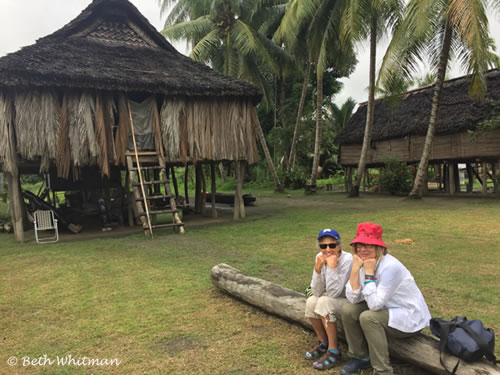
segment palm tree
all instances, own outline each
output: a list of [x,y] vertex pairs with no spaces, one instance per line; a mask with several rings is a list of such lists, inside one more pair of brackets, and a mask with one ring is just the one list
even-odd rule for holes
[[284,10],[284,1],[260,0],[235,1],[231,0],[163,0],[162,9],[167,9],[174,4],[166,20],[164,29],[160,32],[171,41],[185,40],[192,45],[191,58],[197,61],[209,64],[216,70],[224,73],[253,83],[260,88],[263,94],[263,103],[270,108],[273,104],[273,88],[274,76],[280,76],[281,66],[290,64],[291,60],[283,50],[266,36],[274,32],[269,30],[282,17]]
[[337,134],[345,127],[352,116],[355,108],[357,104],[353,98],[349,97],[340,107],[333,103],[332,102],[331,109],[331,116],[333,121],[333,125],[334,129]]
[[357,1],[351,1],[344,14],[342,28],[344,36],[347,40],[361,41],[369,36],[370,48],[369,79],[369,89],[367,111],[367,115],[362,148],[359,162],[355,182],[350,193],[351,197],[358,197],[361,181],[365,171],[368,149],[370,143],[374,116],[376,53],[377,40],[387,28],[394,26],[399,19],[400,12],[403,8],[403,1],[399,0],[359,0]]
[[[281,48],[270,40],[268,36],[273,34],[272,26],[277,24],[284,11],[284,1],[274,0],[248,0],[244,1],[224,0],[162,0],[162,10],[171,9],[161,33],[166,37],[172,40],[185,40],[193,46],[190,56],[194,60],[208,64],[218,71],[253,83],[260,88],[263,94],[263,102],[266,107],[273,106],[273,87],[274,77],[280,74],[282,66],[287,66],[292,61]],[[269,152],[261,127],[257,125],[256,130],[261,144],[277,190],[281,190],[281,185]]]
[[[346,4],[346,0],[327,0],[323,1],[311,0],[291,0],[277,34],[284,41],[286,48],[293,51],[297,48],[298,40],[297,35],[305,35],[306,42],[304,47],[307,51],[306,72],[304,79],[303,93],[297,116],[296,130],[302,116],[303,101],[306,94],[309,70],[313,63],[316,68],[316,118],[315,141],[312,170],[309,184],[314,191],[318,174],[321,139],[321,128],[323,116],[323,77],[327,68],[332,68],[341,75],[345,74],[350,71],[355,63],[355,59],[350,42],[342,45],[339,38],[340,32],[340,23],[343,10]],[[293,148],[296,144],[296,136],[292,143]]]
[[431,57],[431,65],[436,75],[432,105],[428,128],[423,150],[414,184],[409,198],[421,198],[423,181],[428,165],[433,139],[435,132],[442,89],[449,61],[456,56],[466,69],[467,73],[472,75],[470,90],[471,95],[480,97],[485,94],[486,83],[483,73],[495,62],[491,53],[492,41],[488,34],[488,22],[486,10],[488,0],[437,0],[433,1],[417,0],[410,0],[403,20],[397,27],[383,62],[381,70],[381,80],[386,80],[395,70],[408,78],[416,69],[416,61],[421,60],[426,53]]

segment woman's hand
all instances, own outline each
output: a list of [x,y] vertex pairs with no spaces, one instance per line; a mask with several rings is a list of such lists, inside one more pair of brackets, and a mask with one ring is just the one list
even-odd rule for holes
[[357,255],[353,255],[353,261],[352,268],[352,272],[359,274],[359,272],[364,263],[362,259]]
[[324,264],[326,264],[327,260],[325,259],[328,258],[324,255],[322,255],[317,257],[316,262],[314,268],[316,272],[316,273],[320,274],[321,273],[321,269]]
[[326,257],[326,263],[329,268],[336,268],[337,266],[339,256],[336,254],[332,254]]
[[377,259],[373,258],[368,259],[364,260],[363,265],[365,269],[365,274],[370,275],[375,275],[375,269],[377,261]]

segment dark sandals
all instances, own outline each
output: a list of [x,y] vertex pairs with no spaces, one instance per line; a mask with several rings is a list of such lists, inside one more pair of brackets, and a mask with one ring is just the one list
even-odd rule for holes
[[316,359],[320,357],[327,351],[328,347],[327,346],[323,346],[320,342],[319,344],[315,345],[310,351],[306,352],[305,357],[308,360],[312,360]]
[[341,356],[340,352],[338,353],[334,353],[327,349],[319,359],[318,361],[313,363],[313,367],[316,369],[321,370],[325,370],[333,368],[338,362],[341,358]]

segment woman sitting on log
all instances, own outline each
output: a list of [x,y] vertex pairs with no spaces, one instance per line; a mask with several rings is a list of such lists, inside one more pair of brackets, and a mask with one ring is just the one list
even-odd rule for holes
[[387,253],[387,248],[382,239],[383,227],[372,223],[362,223],[358,225],[356,237],[351,243],[353,251],[353,263],[350,278],[346,288],[346,296],[350,303],[344,304],[341,317],[349,349],[349,355],[352,359],[341,371],[341,375],[357,374],[359,370],[372,367],[377,375],[394,374],[390,363],[387,336],[399,338],[405,338],[415,335],[428,325],[431,316],[423,297],[412,276],[405,266],[394,257]]
[[330,229],[324,229],[318,235],[318,245],[320,252],[316,255],[316,259],[310,288],[312,293],[307,300],[305,312],[305,316],[309,318],[319,341],[319,343],[306,353],[306,359],[315,360],[312,367],[322,370],[332,368],[341,357],[338,348],[336,319],[341,310],[343,304],[347,302],[345,295],[345,286],[351,272],[352,261],[352,255],[341,251],[341,237],[337,231]]

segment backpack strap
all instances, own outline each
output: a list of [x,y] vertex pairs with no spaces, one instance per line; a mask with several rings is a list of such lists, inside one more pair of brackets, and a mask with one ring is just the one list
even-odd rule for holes
[[442,355],[445,350],[447,346],[448,339],[448,335],[450,331],[451,327],[456,327],[456,324],[451,322],[446,321],[442,321],[444,322],[441,322],[440,331],[440,341],[439,345],[440,355],[440,362],[443,367],[446,371],[452,375],[455,375],[458,367],[460,363],[459,359],[451,372],[449,371],[445,364],[443,360]]
[[496,359],[495,355],[493,354],[488,345],[480,335],[470,327],[466,324],[464,322],[460,322],[457,326],[465,330],[478,345],[482,354],[490,361],[495,364],[500,363],[500,361]]

